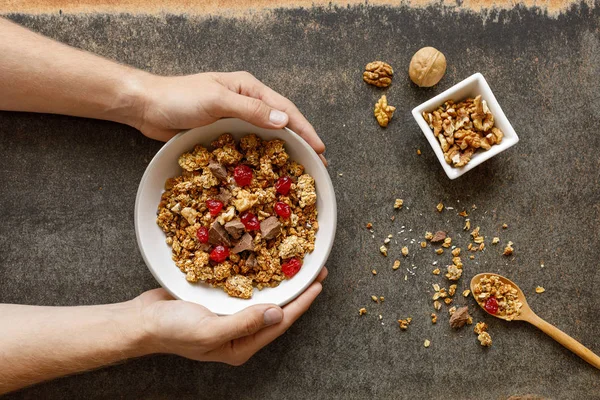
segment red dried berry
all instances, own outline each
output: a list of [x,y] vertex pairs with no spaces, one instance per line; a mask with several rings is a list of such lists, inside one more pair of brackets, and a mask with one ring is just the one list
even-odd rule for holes
[[246,165],[241,165],[235,166],[234,173],[234,178],[237,184],[242,187],[245,186],[250,185],[253,176],[252,169]]
[[291,178],[287,176],[283,176],[278,179],[275,185],[276,191],[281,194],[286,196],[289,192],[292,184],[292,182]]
[[201,227],[197,230],[196,234],[197,238],[200,243],[208,243],[209,237],[209,232],[207,228],[205,227]]
[[244,225],[247,231],[259,230],[260,228],[260,223],[256,215],[250,212],[245,212],[240,218],[241,221]]
[[289,278],[293,277],[294,275],[298,273],[302,266],[302,261],[299,260],[295,258],[291,258],[287,263],[282,264],[281,269],[284,274]]
[[229,249],[226,247],[221,245],[217,245],[211,252],[209,256],[210,259],[215,262],[220,263],[224,262],[229,256]]
[[274,207],[276,214],[285,219],[289,218],[291,214],[291,209],[289,205],[283,202],[277,202]]
[[495,297],[491,297],[485,302],[485,306],[484,306],[487,312],[491,314],[496,314],[498,311],[498,303],[496,298]]
[[221,201],[217,200],[210,199],[206,201],[206,204],[208,208],[211,215],[212,216],[217,216],[223,208],[223,204]]

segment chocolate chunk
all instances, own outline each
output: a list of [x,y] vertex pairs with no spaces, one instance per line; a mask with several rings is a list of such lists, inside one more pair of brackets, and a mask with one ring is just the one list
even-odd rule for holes
[[216,196],[216,199],[220,201],[225,205],[223,206],[227,206],[233,196],[232,195],[230,191],[224,188],[220,188],[220,192],[218,196]]
[[447,235],[446,236],[446,232],[442,231],[437,231],[431,240],[432,243],[436,243],[444,241]]
[[237,218],[233,220],[228,222],[224,225],[225,230],[229,233],[230,237],[231,236],[235,239],[239,239],[244,231],[246,229],[245,228],[244,224]]
[[250,253],[250,254],[246,260],[245,265],[249,267],[250,268],[254,268],[258,265],[257,260],[255,253]]
[[254,249],[253,238],[249,233],[245,233],[242,237],[235,245],[231,251],[231,252],[235,254],[248,250],[252,250]]
[[281,233],[280,224],[276,216],[272,216],[260,222],[260,228],[263,238],[268,239],[272,239],[276,237]]
[[209,243],[199,243],[198,248],[198,249],[202,251],[207,252],[210,250],[211,246]]
[[223,166],[219,163],[213,160],[209,163],[208,167],[214,177],[222,181],[226,179],[227,177],[227,171],[224,166]]
[[216,220],[211,226],[209,230],[209,243],[213,245],[224,245],[230,247],[232,244],[229,236],[227,232],[221,224]]
[[464,306],[466,307],[461,307],[459,308],[454,312],[450,318],[449,322],[451,327],[454,328],[460,328],[464,326],[467,322],[469,318],[468,310],[468,306]]

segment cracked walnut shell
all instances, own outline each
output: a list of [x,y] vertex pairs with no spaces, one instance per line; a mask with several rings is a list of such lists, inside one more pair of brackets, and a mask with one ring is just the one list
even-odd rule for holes
[[386,127],[391,119],[396,108],[396,107],[388,105],[386,96],[382,94],[382,96],[375,105],[374,110],[374,116],[376,117],[377,121],[381,127]]
[[420,87],[431,87],[438,83],[444,75],[446,70],[446,57],[439,51],[432,47],[424,47],[415,53],[411,60],[409,67],[409,75],[412,81]]
[[367,83],[379,87],[387,87],[391,85],[392,81],[393,72],[393,68],[388,64],[382,61],[375,61],[367,64],[363,73],[363,80]]

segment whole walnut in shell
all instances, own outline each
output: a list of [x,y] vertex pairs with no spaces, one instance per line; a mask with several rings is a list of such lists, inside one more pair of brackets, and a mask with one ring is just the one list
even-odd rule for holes
[[439,51],[432,47],[424,47],[415,53],[411,60],[409,68],[409,76],[414,83],[421,87],[431,87],[438,83],[444,75],[446,70],[446,57]]

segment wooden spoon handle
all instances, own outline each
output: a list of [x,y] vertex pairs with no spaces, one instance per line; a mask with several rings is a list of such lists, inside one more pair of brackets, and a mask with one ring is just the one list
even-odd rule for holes
[[554,339],[559,343],[577,355],[590,364],[599,369],[600,369],[600,357],[571,337],[559,329],[534,314],[534,315],[527,320],[529,322]]

